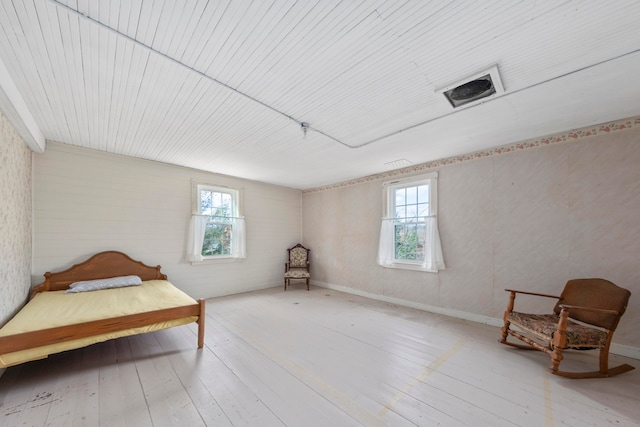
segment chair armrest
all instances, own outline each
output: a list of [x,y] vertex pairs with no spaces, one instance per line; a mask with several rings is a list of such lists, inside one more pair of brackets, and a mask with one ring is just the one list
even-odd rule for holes
[[523,291],[513,290],[509,289],[505,289],[505,291],[513,293],[518,293],[528,295],[538,296],[551,298],[560,299],[560,296],[538,293]]
[[[527,295],[544,297],[549,298],[560,299],[560,297],[552,295],[532,292],[514,290],[510,289],[505,289],[505,291],[510,292],[510,296],[508,305],[506,310],[504,314],[504,320],[506,323],[509,316],[513,311],[515,304],[516,295],[519,294]],[[565,321],[566,324],[566,318]]]
[[576,306],[563,304],[559,304],[559,306],[563,311],[578,310],[588,311],[600,313],[617,315],[621,314],[617,311],[608,309],[602,309],[590,307]]

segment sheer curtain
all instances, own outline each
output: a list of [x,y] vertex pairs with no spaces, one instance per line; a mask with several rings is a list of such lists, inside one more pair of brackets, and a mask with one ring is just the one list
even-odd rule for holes
[[377,263],[382,266],[388,266],[393,264],[395,256],[394,255],[394,218],[383,218],[381,222],[379,246]]
[[[420,267],[426,270],[433,271],[445,270],[445,267],[440,238],[437,223],[437,218],[434,216],[425,218],[425,237],[424,260]],[[395,260],[395,256],[394,249],[395,245],[394,226],[395,223],[394,218],[383,218],[381,222],[379,245],[377,263],[382,266],[390,266],[394,264]]]
[[445,269],[440,237],[439,234],[436,217],[427,217],[425,223],[426,227],[425,246],[425,257],[423,267],[427,270],[437,271]]
[[187,245],[187,260],[191,262],[199,262],[203,260],[202,251],[208,216],[204,215],[193,214],[191,218],[189,231]]
[[245,222],[244,217],[237,217],[234,222],[235,223],[233,233],[234,231],[234,237],[232,249],[232,257],[237,258],[246,258],[246,235]]
[[[191,218],[190,226],[187,245],[187,260],[191,262],[199,262],[203,261],[202,250],[206,228],[209,217],[208,215],[193,214]],[[233,222],[233,240],[231,257],[236,258],[246,258],[246,230],[244,217],[236,217]]]

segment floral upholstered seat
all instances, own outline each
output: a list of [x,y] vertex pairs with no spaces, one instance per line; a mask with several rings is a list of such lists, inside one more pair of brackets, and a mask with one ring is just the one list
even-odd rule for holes
[[298,244],[287,250],[288,252],[289,261],[285,263],[284,283],[285,291],[290,284],[290,280],[295,279],[301,279],[306,281],[307,290],[309,290],[310,273],[309,268],[309,251],[311,251],[300,244]]
[[[559,316],[554,314],[545,315],[533,314],[526,314],[515,312],[511,312],[508,318],[511,324],[529,332],[545,342],[551,343],[553,338],[554,333],[558,330]],[[606,332],[592,327],[588,327],[572,321],[568,319],[566,331],[566,347],[579,349],[588,348],[603,348],[606,344],[607,340],[607,336]]]

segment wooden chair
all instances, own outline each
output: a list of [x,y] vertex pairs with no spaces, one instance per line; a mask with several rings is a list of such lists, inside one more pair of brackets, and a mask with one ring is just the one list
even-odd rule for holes
[[[501,343],[524,349],[536,349],[547,353],[551,358],[551,373],[570,378],[595,378],[615,376],[635,368],[626,364],[612,368],[608,368],[608,357],[613,334],[621,317],[625,311],[631,293],[606,280],[594,278],[592,279],[577,279],[568,281],[561,295],[557,296],[506,289],[510,294],[508,306],[504,314]],[[591,372],[568,372],[559,370],[559,365],[563,358],[564,349],[577,349],[581,350],[600,349],[599,370]],[[513,311],[515,302],[516,294],[531,295],[557,299],[553,314],[527,314]],[[528,345],[511,343],[506,340],[509,335],[519,339]],[[522,333],[511,330],[512,325],[517,327]]]
[[288,260],[285,264],[284,283],[284,288],[285,292],[290,283],[290,279],[305,279],[306,281],[307,290],[309,290],[310,273],[309,268],[310,263],[309,260],[309,254],[310,250],[298,243],[298,244],[291,248],[287,249],[289,262]]

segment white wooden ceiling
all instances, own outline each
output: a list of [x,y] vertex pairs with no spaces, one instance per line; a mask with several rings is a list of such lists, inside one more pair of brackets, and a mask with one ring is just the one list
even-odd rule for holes
[[[44,137],[48,140],[304,189],[335,183],[396,168],[640,114],[640,1],[418,0],[339,1],[335,0],[192,0],[188,1],[158,0],[0,0],[0,59],[14,84]],[[454,111],[438,90],[497,64],[505,92],[483,103]],[[305,138],[300,126],[303,122],[310,124]]]

